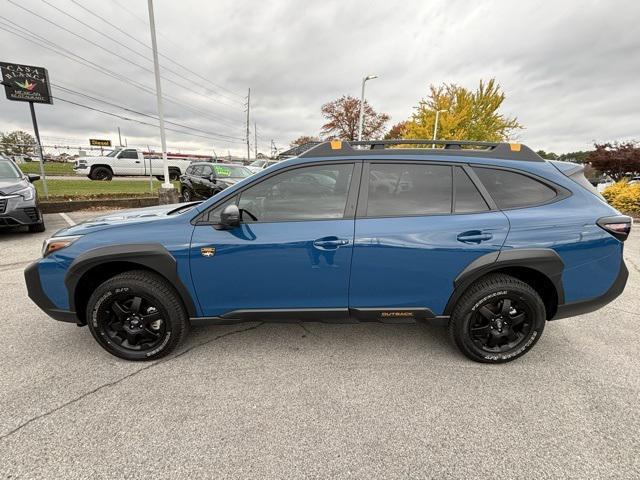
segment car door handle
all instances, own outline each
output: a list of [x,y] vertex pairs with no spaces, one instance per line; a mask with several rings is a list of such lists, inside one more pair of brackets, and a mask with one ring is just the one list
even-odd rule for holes
[[314,247],[318,248],[322,250],[336,249],[342,246],[349,245],[350,241],[346,239],[342,239],[335,237],[327,237],[318,239],[313,242]]
[[139,163],[137,164],[142,163],[138,160],[136,160],[135,163]]
[[457,240],[464,243],[473,243],[478,244],[484,241],[492,240],[493,235],[489,233],[482,232],[477,230],[472,231],[468,231],[460,233],[457,237]]

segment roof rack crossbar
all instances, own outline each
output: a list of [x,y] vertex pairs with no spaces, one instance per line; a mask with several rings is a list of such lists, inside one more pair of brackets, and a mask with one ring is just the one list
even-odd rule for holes
[[[456,140],[401,139],[397,140],[337,141],[328,141],[320,143],[299,154],[300,158],[347,156],[386,155],[384,156],[399,155],[465,156],[470,157],[504,159],[509,160],[544,161],[541,157],[527,146],[516,143],[488,142],[482,141]],[[415,145],[426,146],[423,148],[385,148],[389,146],[400,146],[403,145]],[[442,146],[442,148],[432,148],[435,146]],[[352,148],[354,147],[370,147],[368,148]],[[465,147],[479,147],[477,148],[463,148]]]

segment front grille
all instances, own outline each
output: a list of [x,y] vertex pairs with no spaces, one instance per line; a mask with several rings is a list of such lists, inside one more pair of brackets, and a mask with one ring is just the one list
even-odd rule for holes
[[0,214],[1,214],[5,213],[7,204],[7,199],[0,199]]
[[30,208],[25,208],[23,209],[24,211],[29,217],[32,222],[36,222],[39,220],[39,216],[38,211],[37,209],[33,207],[28,207]]

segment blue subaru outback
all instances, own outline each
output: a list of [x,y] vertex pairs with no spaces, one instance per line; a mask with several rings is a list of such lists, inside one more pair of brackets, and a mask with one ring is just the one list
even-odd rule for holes
[[336,140],[319,144],[297,157],[277,164],[226,189],[203,203],[175,205],[99,218],[58,232],[43,245],[43,258],[27,267],[25,276],[30,298],[52,318],[87,326],[98,343],[111,354],[130,360],[156,359],[171,352],[187,334],[191,320],[202,319],[222,323],[283,320],[396,322],[437,320],[447,323],[451,338],[466,356],[478,362],[497,363],[510,361],[526,353],[539,340],[546,322],[596,310],[623,292],[628,273],[623,260],[623,243],[631,229],[631,219],[610,207],[585,179],[580,165],[545,160],[521,144],[442,141],[341,142]]

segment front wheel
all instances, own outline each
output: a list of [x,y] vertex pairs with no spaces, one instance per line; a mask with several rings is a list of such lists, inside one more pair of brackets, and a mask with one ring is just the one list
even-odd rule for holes
[[165,279],[154,273],[146,271],[130,271],[115,276],[101,284],[90,297],[87,307],[87,322],[92,335],[99,344],[112,355],[129,360],[153,360],[165,356],[175,349],[186,335],[189,328],[188,316],[180,299],[174,289]]
[[188,190],[190,189],[186,187],[182,189],[182,193],[183,201],[186,202],[190,202],[192,199],[192,195],[190,190]]
[[45,231],[46,229],[44,220],[43,218],[40,222],[33,224],[28,225],[28,231],[31,233],[40,233]]
[[459,300],[449,322],[449,332],[452,339],[461,351],[472,360],[485,363],[502,363],[511,361],[523,355],[531,349],[542,335],[546,319],[546,312],[544,304],[537,292],[529,285],[511,276],[502,274],[492,274],[478,280]]

